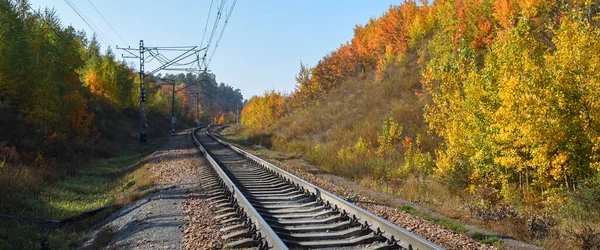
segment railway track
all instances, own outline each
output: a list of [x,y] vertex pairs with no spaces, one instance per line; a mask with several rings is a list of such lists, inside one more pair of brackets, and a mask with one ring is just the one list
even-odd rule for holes
[[195,142],[206,157],[212,167],[213,176],[218,177],[218,185],[224,190],[224,194],[215,194],[214,200],[222,209],[217,217],[229,224],[221,231],[234,231],[226,236],[233,238],[240,236],[246,237],[242,246],[256,246],[263,249],[311,249],[316,248],[335,249],[442,249],[442,248],[415,235],[293,175],[261,159],[225,142],[205,129],[196,129],[192,135]]

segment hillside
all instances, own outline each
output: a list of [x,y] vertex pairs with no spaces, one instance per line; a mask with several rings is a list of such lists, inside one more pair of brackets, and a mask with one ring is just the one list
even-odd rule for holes
[[600,51],[600,18],[597,1],[582,1],[442,0],[431,3],[408,1],[390,8],[384,15],[354,28],[354,37],[311,67],[301,64],[296,90],[289,95],[272,92],[250,98],[242,112],[243,133],[256,142],[280,150],[297,153],[326,171],[351,178],[365,186],[418,202],[454,218],[459,218],[547,248],[559,249],[567,241],[570,247],[590,248],[599,242],[600,180],[599,168],[600,98],[600,70],[597,55]]

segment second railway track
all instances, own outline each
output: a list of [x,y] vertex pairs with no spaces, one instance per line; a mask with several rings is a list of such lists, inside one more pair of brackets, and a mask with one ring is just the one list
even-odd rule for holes
[[254,239],[262,243],[261,248],[286,249],[311,249],[315,248],[340,249],[368,248],[373,249],[440,249],[442,248],[386,221],[362,209],[272,165],[263,160],[229,144],[206,132],[206,129],[198,129],[193,133],[194,141],[207,156],[215,172],[221,179],[222,186],[227,189],[231,201],[237,203],[237,212],[241,213],[249,232],[254,233]]

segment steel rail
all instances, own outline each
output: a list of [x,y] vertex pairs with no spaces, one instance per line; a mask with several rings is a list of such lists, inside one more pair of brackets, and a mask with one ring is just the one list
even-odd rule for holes
[[268,162],[226,142],[210,133],[207,128],[206,134],[217,141],[271,171],[294,183],[296,185],[310,192],[318,198],[334,207],[338,208],[339,210],[354,216],[360,223],[368,227],[375,232],[379,232],[392,243],[392,242],[406,249],[419,249],[423,250],[427,249],[438,250],[445,249],[416,235],[403,228],[400,227],[359,207],[328,192]]
[[196,132],[204,128],[198,128],[193,131],[192,137],[195,143],[201,151],[217,174],[224,182],[225,186],[229,189],[238,204],[244,211],[247,217],[250,218],[256,229],[261,234],[258,236],[265,237],[262,239],[266,240],[267,248],[269,249],[284,250],[288,249],[282,241],[250,203],[242,193],[231,180],[207,151],[200,143],[196,136]]

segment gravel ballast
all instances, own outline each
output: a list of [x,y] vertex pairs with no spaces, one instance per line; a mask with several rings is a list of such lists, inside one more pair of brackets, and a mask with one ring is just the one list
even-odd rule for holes
[[[129,204],[113,213],[88,234],[87,240],[79,249],[93,249],[101,247],[121,249],[221,249],[220,235],[211,214],[211,209],[208,202],[201,198],[202,188],[199,182],[198,169],[207,165],[191,139],[191,130],[186,130],[169,138],[166,145],[146,158],[150,173],[155,177],[158,191]],[[108,243],[97,243],[107,241],[100,238],[110,238]]]

